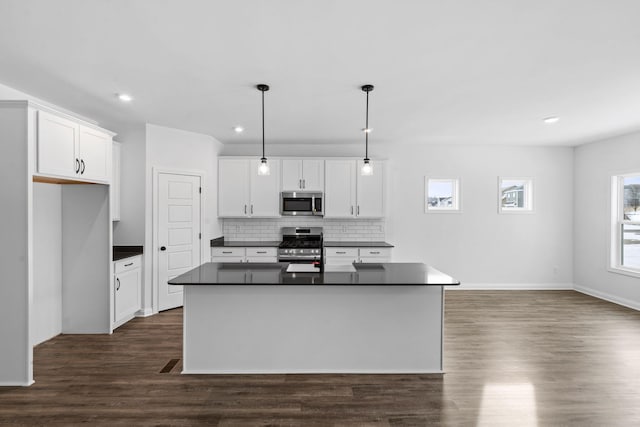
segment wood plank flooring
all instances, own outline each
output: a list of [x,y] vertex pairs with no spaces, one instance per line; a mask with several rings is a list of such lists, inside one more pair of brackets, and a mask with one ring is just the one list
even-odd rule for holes
[[548,425],[605,426],[640,426],[640,313],[572,291],[447,291],[445,311],[445,375],[289,375],[195,376],[180,375],[181,361],[170,367],[172,359],[181,359],[182,313],[179,309],[132,321],[117,330],[113,335],[61,335],[36,347],[34,357],[35,384],[27,388],[0,388],[0,425],[130,425],[297,426],[544,426]]

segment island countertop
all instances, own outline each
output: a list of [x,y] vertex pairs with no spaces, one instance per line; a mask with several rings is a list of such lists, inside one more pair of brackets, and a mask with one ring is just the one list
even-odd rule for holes
[[423,263],[378,263],[372,264],[354,263],[355,272],[336,271],[317,273],[290,273],[286,271],[289,263],[206,263],[169,281],[169,285],[324,285],[341,286],[358,285],[399,286],[414,285],[431,286],[460,285],[459,281]]

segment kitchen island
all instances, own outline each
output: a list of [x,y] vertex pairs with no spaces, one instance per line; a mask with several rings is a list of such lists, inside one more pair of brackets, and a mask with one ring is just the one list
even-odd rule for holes
[[288,263],[255,264],[245,263],[206,263],[169,281],[169,285],[184,285],[184,299],[183,374],[307,373],[442,373],[444,286],[460,284],[449,276],[421,263],[354,264],[353,271],[327,271],[320,273],[287,273]]

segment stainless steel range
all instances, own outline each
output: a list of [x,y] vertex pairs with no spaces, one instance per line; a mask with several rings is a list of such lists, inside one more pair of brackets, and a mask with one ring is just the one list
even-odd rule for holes
[[321,227],[284,227],[282,230],[283,240],[278,249],[278,261],[301,264],[312,264],[317,270],[315,271],[321,271],[323,262],[322,248],[323,236]]

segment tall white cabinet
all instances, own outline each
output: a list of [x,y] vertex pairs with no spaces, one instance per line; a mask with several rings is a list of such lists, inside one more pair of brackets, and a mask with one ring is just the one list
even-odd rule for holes
[[[0,235],[7,244],[0,248],[0,266],[6,286],[0,286],[0,329],[2,361],[0,365],[0,385],[29,385],[33,383],[33,329],[35,322],[34,298],[43,293],[33,290],[42,283],[34,281],[34,274],[39,268],[34,257],[34,242],[43,237],[34,234],[34,182],[61,186],[58,192],[60,210],[60,266],[59,270],[62,292],[54,296],[62,308],[61,333],[108,333],[112,331],[111,313],[112,307],[111,274],[112,230],[109,197],[109,186],[111,178],[111,145],[113,134],[92,124],[30,101],[0,101],[0,192],[8,202],[3,205]],[[98,185],[81,185],[85,183],[102,184]]]
[[385,165],[383,161],[370,161],[374,170],[374,175],[362,176],[361,172],[362,160],[326,160],[325,165],[326,172],[325,183],[325,217],[330,218],[381,218],[385,216],[385,199],[384,194],[385,172]]

